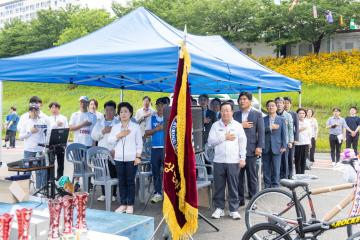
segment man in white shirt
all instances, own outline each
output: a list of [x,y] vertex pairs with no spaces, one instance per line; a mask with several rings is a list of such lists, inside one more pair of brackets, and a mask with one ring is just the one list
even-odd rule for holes
[[[36,104],[38,106],[39,110],[39,116],[47,118],[46,117],[48,116],[41,111],[42,104],[42,100],[38,96],[34,96],[29,99],[29,104]],[[23,124],[23,122],[29,118],[29,112],[25,112],[25,113],[21,115],[17,126],[17,130],[20,131],[20,129]]]
[[88,112],[89,99],[85,96],[81,96],[79,99],[80,103],[80,109],[79,111],[72,114],[70,120],[69,125],[70,131],[74,131],[74,143],[80,143],[88,147],[88,148],[92,147],[95,143],[91,137],[91,134],[92,130],[96,123],[96,116],[92,113]]
[[140,127],[142,135],[143,137],[145,133],[146,124],[148,120],[154,112],[154,111],[151,107],[151,101],[150,97],[146,96],[144,97],[143,98],[143,107],[137,110],[135,116],[135,118]]
[[[111,152],[114,157],[114,144],[109,142],[108,140],[112,127],[120,122],[115,116],[116,110],[116,103],[113,101],[109,101],[104,104],[105,114],[104,118],[98,121],[92,131],[91,136],[93,140],[98,142],[98,146],[106,148]],[[108,165],[110,175],[113,179],[117,177],[116,168],[109,160]],[[102,187],[102,195],[96,200],[101,201],[105,201],[105,190],[103,185]],[[112,201],[116,201],[116,187],[113,187],[113,194]]]
[[[48,126],[48,122],[46,117],[40,116],[40,113],[38,105],[33,103],[29,107],[28,118],[24,118],[21,127],[20,126],[19,138],[24,141],[24,153],[25,165],[26,163],[26,159],[30,159],[29,158],[43,155],[44,147],[37,145],[46,143],[46,133]],[[46,184],[46,170],[36,171],[36,188],[39,189]],[[33,164],[44,165],[46,161],[37,162],[37,163],[33,162]]]
[[221,104],[220,110],[221,114],[221,119],[213,124],[209,133],[208,144],[214,148],[215,153],[213,162],[214,166],[214,184],[215,188],[214,197],[214,204],[216,208],[215,212],[212,215],[213,218],[219,219],[220,217],[225,215],[224,211],[225,205],[225,187],[228,186],[228,200],[230,213],[228,214],[234,219],[241,219],[240,215],[238,211],[239,204],[238,189],[240,168],[246,167],[246,153],[247,139],[243,128],[240,123],[233,119],[233,105],[227,102]]
[[[60,114],[60,109],[61,107],[59,103],[55,102],[51,102],[49,105],[50,112],[50,116],[48,117],[49,127],[48,132],[47,130],[48,139],[50,140],[51,133],[52,129],[67,128],[68,128],[68,122],[66,117]],[[58,180],[62,175],[63,177],[64,167],[64,156],[65,148],[62,146],[56,146],[55,148],[55,152],[57,163],[57,174],[56,179]]]
[[[69,129],[74,132],[74,143],[79,143],[84,145],[89,148],[96,145],[91,136],[91,133],[96,123],[97,119],[95,114],[88,112],[89,100],[87,96],[82,96],[79,98],[80,106],[80,110],[72,114],[69,123]],[[75,191],[77,191],[81,188],[77,178],[74,179],[75,187]]]

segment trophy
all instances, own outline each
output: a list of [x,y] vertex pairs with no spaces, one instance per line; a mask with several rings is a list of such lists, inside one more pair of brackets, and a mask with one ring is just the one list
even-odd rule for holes
[[24,208],[20,209],[18,209],[16,210],[16,214],[18,222],[18,240],[29,240],[30,236],[29,231],[31,215],[32,215],[32,209]]
[[79,193],[74,193],[75,199],[76,199],[75,202],[78,214],[77,217],[77,223],[75,227],[77,229],[83,231],[87,231],[86,218],[86,212],[88,197],[89,194],[86,192],[77,192]]
[[56,240],[60,239],[59,227],[61,210],[62,208],[62,204],[61,199],[49,199],[48,204],[50,217],[49,222],[50,220],[49,230],[48,240]]
[[70,196],[67,195],[62,198],[62,204],[64,211],[64,229],[63,234],[66,235],[72,235],[73,233],[72,226],[73,228],[73,212],[74,204],[73,206],[74,200],[75,199],[71,196]]
[[11,231],[10,224],[13,218],[13,216],[7,213],[6,213],[0,216],[0,239],[3,240],[9,240],[10,234],[10,229]]

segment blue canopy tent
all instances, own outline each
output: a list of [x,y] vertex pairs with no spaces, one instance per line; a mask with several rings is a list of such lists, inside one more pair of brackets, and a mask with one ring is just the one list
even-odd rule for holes
[[[74,84],[144,91],[172,92],[176,77],[180,42],[184,39],[184,32],[174,28],[146,9],[141,7],[93,33],[72,42],[54,48],[16,57],[0,59],[0,80],[5,81],[56,83]],[[210,93],[237,93],[244,90],[253,92],[261,89],[262,92],[301,91],[301,82],[279,74],[259,64],[242,53],[219,36],[199,36],[187,34],[186,38],[187,46],[191,56],[192,66],[189,78],[192,94]]]

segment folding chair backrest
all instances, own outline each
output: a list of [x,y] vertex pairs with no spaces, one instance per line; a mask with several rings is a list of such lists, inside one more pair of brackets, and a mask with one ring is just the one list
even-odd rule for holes
[[85,145],[78,143],[73,143],[69,145],[68,145],[66,149],[66,158],[68,161],[73,163],[74,169],[74,173],[84,173],[86,164],[86,156],[87,148]]
[[95,181],[110,179],[111,178],[108,165],[110,160],[112,162],[109,164],[113,164],[113,160],[111,154],[111,153],[108,149],[101,147],[93,147],[87,150],[87,163],[89,167],[93,169],[95,175],[94,178]]
[[207,170],[205,165],[204,167],[205,161],[204,156],[201,154],[196,154],[195,157],[196,161],[197,179],[198,180],[203,181],[207,181],[208,179],[208,175]]

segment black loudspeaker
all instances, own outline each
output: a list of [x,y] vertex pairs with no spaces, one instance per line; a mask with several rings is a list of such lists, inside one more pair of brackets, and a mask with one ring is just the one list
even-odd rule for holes
[[195,152],[195,153],[199,153],[204,151],[203,136],[204,127],[203,116],[203,110],[201,106],[191,106],[192,113],[193,127],[193,141]]

